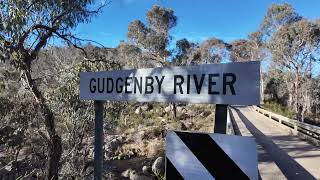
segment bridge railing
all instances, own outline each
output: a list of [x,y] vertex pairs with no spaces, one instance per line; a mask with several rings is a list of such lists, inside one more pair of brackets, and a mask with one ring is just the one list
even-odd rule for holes
[[312,143],[318,146],[320,146],[320,127],[301,122],[293,119],[288,118],[284,116],[271,112],[256,106],[252,106],[253,110],[254,110],[266,116],[282,125],[284,125],[290,128],[291,128],[293,134],[294,134],[298,135]]
[[233,124],[231,117],[230,107],[228,107],[227,112],[227,133],[225,134],[235,135],[235,132]]

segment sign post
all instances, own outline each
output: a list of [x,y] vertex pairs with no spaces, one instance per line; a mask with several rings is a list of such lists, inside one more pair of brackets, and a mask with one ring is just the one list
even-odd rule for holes
[[94,101],[95,115],[95,135],[94,154],[94,179],[97,180],[102,180],[103,164],[103,144],[104,140],[103,131],[103,109],[104,109],[103,105],[103,101]]
[[227,123],[228,105],[222,104],[218,104],[216,105],[215,116],[214,133],[226,134],[227,132],[227,128],[228,124]]

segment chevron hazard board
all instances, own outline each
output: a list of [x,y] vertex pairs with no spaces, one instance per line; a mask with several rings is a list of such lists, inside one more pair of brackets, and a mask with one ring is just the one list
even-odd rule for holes
[[230,135],[197,133],[181,131],[170,131],[166,136],[166,180],[176,180],[180,179],[193,180],[233,179],[258,179],[258,166],[256,144],[254,139],[249,137],[236,136]]

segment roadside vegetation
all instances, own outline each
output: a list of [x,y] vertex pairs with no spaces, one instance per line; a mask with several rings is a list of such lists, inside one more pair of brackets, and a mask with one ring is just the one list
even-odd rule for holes
[[[137,68],[179,66],[208,63],[222,63],[226,58],[231,62],[258,61],[270,60],[270,65],[265,72],[261,72],[263,93],[262,97],[266,102],[264,108],[291,118],[296,117],[301,121],[309,122],[308,118],[320,122],[320,77],[315,66],[319,65],[320,49],[320,20],[310,20],[298,14],[290,4],[272,4],[268,9],[259,27],[246,38],[228,42],[213,36],[200,43],[189,41],[188,37],[172,42],[171,31],[178,24],[178,18],[172,9],[155,5],[146,14],[146,20],[134,20],[128,24],[127,38],[114,48],[104,47],[93,41],[80,39],[71,32],[81,23],[89,23],[92,17],[98,15],[109,2],[100,4],[91,0],[47,0],[27,1],[7,0],[0,2],[0,167],[0,179],[92,179],[93,173],[94,109],[92,101],[80,101],[79,96],[79,73],[90,71],[105,71]],[[105,179],[163,179],[164,167],[164,138],[168,130],[191,130],[203,132],[213,132],[214,124],[214,105],[194,105],[182,103],[150,103],[106,102],[104,120],[104,158],[109,165],[104,172]],[[65,46],[56,47],[52,39],[63,42]],[[177,46],[168,46],[174,42]]]
[[278,103],[270,101],[265,102],[262,106],[262,108],[263,108],[267,110],[278,114],[289,118],[294,119],[296,118],[295,115],[294,111]]

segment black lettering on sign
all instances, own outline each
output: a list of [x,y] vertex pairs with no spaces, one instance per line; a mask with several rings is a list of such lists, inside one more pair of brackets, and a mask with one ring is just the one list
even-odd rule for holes
[[106,92],[108,93],[112,93],[114,85],[113,79],[111,78],[107,78],[107,88]]
[[[226,95],[226,86],[228,85],[232,95],[235,95],[236,94],[234,88],[234,86],[233,86],[236,81],[236,77],[234,73],[224,73],[223,76],[223,94]],[[230,80],[231,77],[231,79],[232,80],[228,81],[227,80],[228,76]]]
[[[125,93],[132,93],[132,91],[129,91],[128,88],[130,85],[130,84],[132,81],[132,77],[126,77],[125,80]],[[128,81],[129,79],[130,81],[130,82]]]
[[135,95],[136,93],[137,86],[141,95],[142,93],[142,77],[140,77],[140,83],[139,81],[136,76],[135,78],[134,76],[134,91]]
[[104,78],[97,78],[98,80],[98,91],[99,93],[103,93],[105,84],[104,82]]
[[120,76],[118,79],[117,77],[116,84],[116,91],[117,93],[121,93],[123,89],[123,85],[118,83],[121,81],[122,84],[123,82],[123,80]]
[[96,83],[96,79],[95,78],[91,78],[89,85],[90,91],[91,93],[95,93],[96,89],[96,85],[92,85],[93,80],[95,84]]
[[[151,94],[152,93],[154,89],[153,84],[154,80],[153,77],[149,76],[146,77],[145,88],[145,94]],[[150,90],[148,90],[149,88],[147,87],[150,87]],[[150,83],[149,81],[150,79]]]
[[[181,75],[174,75],[174,94],[176,94],[176,87],[179,86],[180,94],[183,94],[182,84],[184,83],[184,77]],[[180,79],[179,82],[176,80]]]
[[219,94],[219,92],[217,91],[212,91],[214,90],[213,86],[216,85],[216,81],[213,80],[214,77],[219,77],[219,74],[208,74],[208,94]]
[[161,93],[161,89],[162,83],[165,77],[166,76],[162,76],[160,80],[159,81],[158,76],[155,76],[156,80],[158,84],[158,93],[160,94]]
[[205,75],[206,74],[202,74],[201,77],[200,82],[198,82],[197,75],[193,75],[196,88],[197,93],[200,94],[202,87]]

